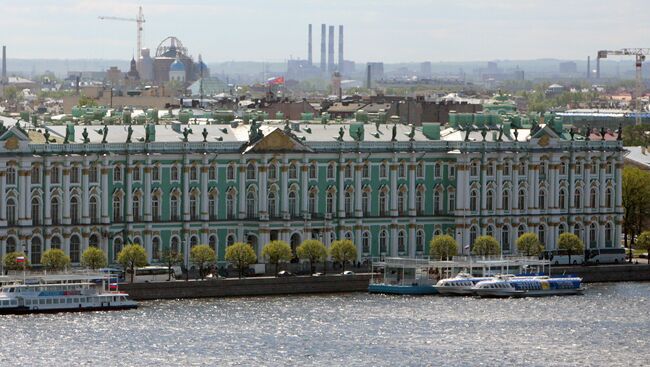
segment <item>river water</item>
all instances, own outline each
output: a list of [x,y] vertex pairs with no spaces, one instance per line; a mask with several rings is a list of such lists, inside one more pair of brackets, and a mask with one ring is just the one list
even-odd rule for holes
[[585,296],[515,299],[486,299],[425,296],[421,297],[372,295],[362,293],[330,295],[158,301],[142,302],[139,309],[130,311],[14,316],[0,316],[0,366],[60,366],[64,365],[103,366],[125,365],[130,366],[184,365],[231,366],[239,365],[258,366],[503,366],[507,365],[526,366],[647,366],[650,343],[650,282],[589,285]]

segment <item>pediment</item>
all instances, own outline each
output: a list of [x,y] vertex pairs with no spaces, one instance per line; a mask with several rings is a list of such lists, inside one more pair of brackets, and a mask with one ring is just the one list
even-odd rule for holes
[[297,139],[278,128],[276,128],[270,132],[265,134],[261,139],[246,147],[245,152],[311,152],[312,150]]

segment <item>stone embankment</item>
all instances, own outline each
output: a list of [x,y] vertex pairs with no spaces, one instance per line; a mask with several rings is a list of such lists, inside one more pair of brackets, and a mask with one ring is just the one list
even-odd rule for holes
[[616,264],[612,265],[584,266],[553,266],[550,272],[555,275],[560,274],[572,274],[581,277],[585,283],[606,282],[641,281],[650,281],[650,265],[644,264]]

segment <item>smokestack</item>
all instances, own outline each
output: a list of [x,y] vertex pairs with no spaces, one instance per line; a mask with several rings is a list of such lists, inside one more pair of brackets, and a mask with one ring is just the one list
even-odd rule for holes
[[343,25],[339,25],[338,54],[338,69],[341,74],[345,73],[344,72],[344,56]]
[[367,65],[367,88],[370,89],[371,89],[371,65],[369,62]]
[[312,24],[309,24],[308,27],[308,61],[309,65],[312,65]]
[[588,56],[587,61],[587,72],[586,77],[588,81],[591,77],[590,60],[590,56]]
[[4,44],[2,47],[2,74],[0,80],[0,82],[5,82],[7,81],[7,77],[6,58],[6,47]]
[[324,72],[326,71],[326,25],[322,23],[321,28],[321,50],[320,57],[321,55],[320,65],[321,71]]
[[334,26],[329,26],[328,52],[328,61],[327,59],[328,72],[334,72],[335,68],[334,59]]

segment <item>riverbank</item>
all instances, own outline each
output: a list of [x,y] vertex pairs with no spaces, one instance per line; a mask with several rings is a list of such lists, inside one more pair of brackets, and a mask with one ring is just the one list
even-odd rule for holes
[[581,266],[555,266],[551,268],[551,274],[555,275],[562,274],[572,274],[583,278],[583,282],[588,283],[613,282],[636,281],[650,281],[650,265],[646,264],[617,264],[613,265]]

